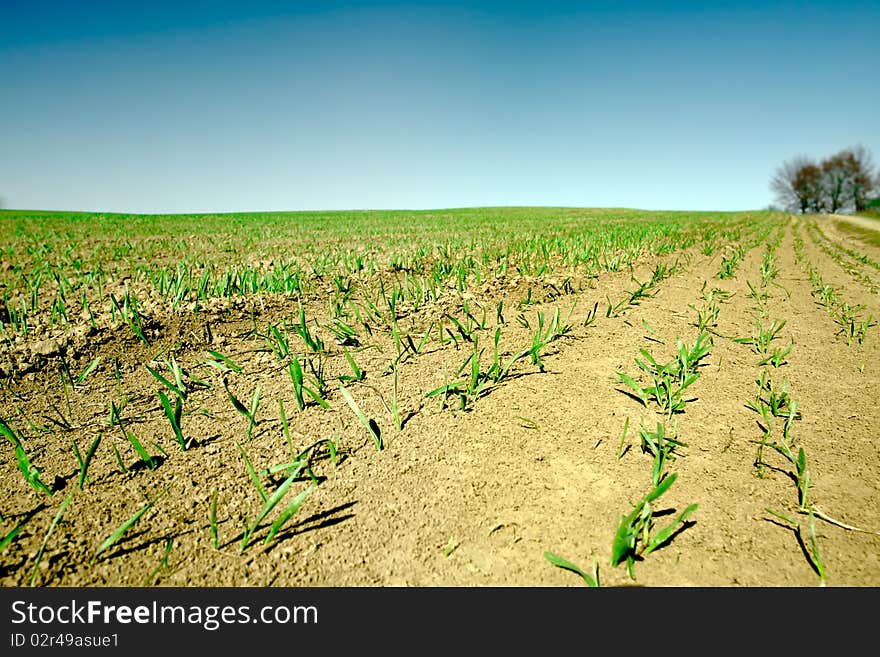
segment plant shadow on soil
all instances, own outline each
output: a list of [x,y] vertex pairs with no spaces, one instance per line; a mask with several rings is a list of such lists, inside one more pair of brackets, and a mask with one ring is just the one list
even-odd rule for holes
[[[266,554],[272,551],[286,539],[312,531],[336,525],[355,517],[354,512],[336,517],[331,516],[354,506],[357,502],[351,501],[312,515],[294,524],[275,535],[273,540],[269,545],[264,545],[260,552]],[[221,545],[220,548],[226,548],[241,543],[244,536],[243,531]],[[254,535],[269,525],[262,524],[253,530]],[[255,540],[249,545],[256,546],[260,543]],[[304,526],[319,520],[322,520],[310,526]]]

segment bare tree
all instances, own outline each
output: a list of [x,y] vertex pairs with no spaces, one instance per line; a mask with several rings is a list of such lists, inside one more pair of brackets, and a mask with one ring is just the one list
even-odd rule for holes
[[880,190],[880,173],[875,174],[875,167],[871,153],[863,145],[857,145],[844,151],[846,155],[845,163],[849,174],[849,195],[853,208],[857,212],[864,210],[868,202],[876,192]]
[[800,155],[782,164],[774,173],[770,185],[778,203],[788,211],[804,213],[838,212],[845,209],[863,212],[870,200],[880,195],[880,172],[877,172],[870,151],[860,144],[840,151],[818,163],[806,156]]
[[770,187],[775,196],[776,200],[782,207],[791,212],[805,212],[809,210],[807,199],[803,194],[804,188],[804,182],[799,180],[799,174],[804,167],[815,166],[808,157],[802,155],[785,162],[777,168],[771,180]]
[[821,213],[827,209],[825,183],[822,170],[819,165],[809,162],[799,168],[794,181],[794,188],[800,200],[801,212]]
[[825,159],[821,165],[822,173],[824,204],[828,211],[834,214],[844,207],[851,194],[852,182],[852,164],[848,151],[842,151]]

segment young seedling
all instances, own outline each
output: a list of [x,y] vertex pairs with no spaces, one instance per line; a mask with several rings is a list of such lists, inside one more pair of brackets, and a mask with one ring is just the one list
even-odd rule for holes
[[758,445],[756,457],[754,464],[757,470],[757,474],[759,478],[763,478],[765,471],[765,464],[763,460],[763,453],[764,449],[768,444],[772,436],[772,423],[767,419],[766,412],[765,414],[765,425],[762,427],[763,431],[762,437]]
[[116,461],[123,473],[127,473],[128,471],[115,444],[111,442],[111,447],[115,457]]
[[423,351],[424,346],[430,338],[431,334],[431,330],[433,329],[434,322],[432,321],[429,325],[427,329],[419,340],[419,344],[414,348],[414,352],[417,356]]
[[640,429],[642,453],[651,453],[654,459],[652,474],[652,484],[657,487],[665,472],[666,461],[674,460],[674,454],[677,447],[686,447],[688,444],[666,435],[666,428],[664,424],[658,422],[656,432],[649,432],[644,428]]
[[[300,462],[289,476],[284,481],[274,493],[271,497],[264,499],[264,505],[262,510],[252,525],[246,526],[242,538],[239,550],[242,554],[251,542],[255,533],[259,528],[261,523],[282,499],[293,482],[300,474],[306,463]],[[274,536],[277,531],[277,527],[273,533],[270,529],[270,535]],[[283,517],[290,509],[293,505],[281,516]],[[299,496],[294,502],[300,501]],[[299,508],[297,505],[294,511]]]
[[629,376],[621,372],[615,372],[615,373],[619,380],[635,392],[636,395],[645,407],[647,407],[649,398],[648,395],[648,390],[639,385],[636,381]]
[[148,511],[163,497],[164,497],[171,488],[167,488],[151,501],[149,500],[132,516],[113,531],[101,544],[96,550],[90,561],[90,565],[93,565],[101,554],[117,543],[122,536]]
[[48,529],[45,535],[42,543],[36,555],[34,568],[29,579],[29,586],[32,587],[35,585],[37,575],[42,558],[49,539],[54,529],[59,522],[64,512],[74,497],[75,491],[70,493],[61,504]]
[[793,350],[794,345],[793,341],[785,348],[774,348],[771,354],[767,356],[758,362],[759,366],[771,365],[775,368],[781,367],[787,363],[786,358]]
[[95,358],[77,378],[76,383],[78,385],[82,384],[82,383],[88,375],[94,371],[100,362],[100,356]]
[[81,491],[88,480],[87,473],[90,462],[100,442],[102,435],[99,433],[93,441],[88,450],[85,457],[83,458],[75,441],[72,442],[72,446],[79,465],[80,473],[78,479],[78,487]]
[[28,522],[36,515],[39,510],[39,507],[31,511],[11,530],[0,540],[0,551],[4,550],[15,538]]
[[737,269],[742,260],[745,255],[745,249],[741,246],[737,246],[726,256],[722,260],[721,268],[718,274],[718,278],[722,279],[726,279],[734,277]]
[[304,410],[306,403],[303,396],[303,392],[307,393],[315,402],[325,409],[329,409],[329,406],[320,394],[304,383],[304,375],[300,364],[298,358],[293,358],[288,366],[288,372],[293,385],[298,407],[300,411]]
[[173,538],[167,538],[165,544],[165,549],[159,563],[144,580],[143,586],[151,586],[156,580],[156,576],[162,571],[170,572],[170,566],[168,561],[174,542]]
[[344,347],[349,346],[356,347],[359,345],[359,341],[356,330],[338,318],[335,318],[333,324],[325,326],[329,331],[334,334],[337,345]]
[[224,376],[223,381],[224,388],[230,401],[235,409],[248,420],[247,440],[250,442],[253,428],[257,423],[255,415],[258,409],[261,390],[261,383],[256,385],[252,398],[250,408],[247,407],[233,395],[229,388],[227,379]]
[[160,374],[160,373],[147,365],[146,368],[155,379],[176,395],[183,401],[186,401],[187,397],[187,392],[182,380],[182,376],[179,369],[172,370],[175,375],[176,381],[177,382],[173,383]]
[[392,401],[392,415],[398,432],[402,431],[402,423],[398,406],[398,369],[396,363],[393,366],[393,378]]
[[838,332],[846,338],[848,347],[852,345],[855,340],[858,344],[862,344],[866,335],[868,328],[878,325],[873,320],[872,315],[868,315],[867,319],[862,319],[859,312],[866,308],[862,305],[854,306],[850,306],[846,301],[837,306],[836,310],[833,315],[833,319],[841,327]]
[[821,559],[819,552],[814,519],[813,507],[811,505],[808,510],[809,523],[810,527],[810,548],[808,549],[800,524],[791,518],[781,513],[768,509],[764,509],[770,514],[786,522],[794,531],[803,551],[807,558],[809,563],[820,579],[820,586],[826,586],[826,573],[824,564]]
[[217,506],[219,490],[215,488],[213,492],[209,508],[209,522],[211,534],[211,540],[213,549],[217,551],[219,543],[217,521]]
[[598,306],[598,302],[595,302],[593,307],[587,314],[585,318],[582,323],[583,327],[587,327],[591,325],[595,322],[597,316]]
[[626,301],[626,306],[634,306],[639,304],[642,299],[649,298],[655,295],[651,291],[653,287],[653,281],[640,282],[633,277],[632,282],[639,284],[635,290],[628,292],[629,297]]
[[762,285],[760,290],[754,287],[751,282],[747,281],[747,286],[749,289],[749,295],[755,302],[759,309],[763,311],[766,309],[766,304],[769,299],[769,294],[763,289],[766,285]]
[[149,454],[136,437],[130,432],[123,430],[123,433],[140,457],[141,461],[151,469],[155,470],[159,465],[155,458],[149,455]]
[[318,354],[324,352],[324,343],[320,338],[312,334],[307,324],[303,307],[300,302],[299,309],[299,323],[294,325],[295,332],[299,334],[305,344],[311,352]]
[[765,254],[761,266],[760,271],[762,279],[761,287],[767,287],[778,274],[778,270],[773,253],[768,250]]
[[283,360],[290,355],[290,350],[289,343],[286,334],[282,334],[276,325],[272,325],[269,330],[269,333],[266,339],[270,349],[274,352],[278,360]]
[[173,409],[169,400],[161,390],[157,392],[160,399],[165,415],[171,426],[175,437],[182,451],[186,451],[187,444],[182,432],[181,426],[182,410],[182,401],[179,396],[175,398],[175,405]]
[[628,449],[630,445],[625,445],[625,441],[628,433],[629,421],[629,417],[627,416],[621,436],[619,442],[617,454],[617,459],[620,460],[624,455]]
[[141,318],[136,305],[136,298],[126,289],[123,305],[121,307],[113,294],[110,295],[112,307],[114,311],[114,322],[115,320],[115,312],[119,313],[123,321],[125,321],[140,340],[149,347],[151,344],[144,334],[142,329]]
[[348,350],[343,347],[343,351],[353,375],[345,375],[339,378],[342,381],[362,381],[365,377],[365,373],[361,370]]
[[212,358],[206,359],[203,363],[222,372],[230,372],[241,373],[244,369],[226,356],[218,352],[209,350],[208,353]]
[[762,356],[767,356],[770,352],[771,342],[777,337],[779,333],[785,325],[787,321],[774,320],[769,327],[764,327],[760,321],[756,319],[755,329],[752,336],[747,338],[736,338],[733,342],[744,344],[749,344],[755,353]]
[[255,425],[257,424],[256,415],[259,406],[261,390],[261,385],[258,383],[255,388],[247,415],[249,422],[247,433],[247,439],[249,443],[252,436],[252,431]]
[[600,586],[598,571],[598,564],[594,556],[592,563],[592,573],[588,574],[572,563],[555,554],[545,550],[544,556],[551,564],[562,569],[568,570],[575,573],[580,576],[589,587],[596,588]]
[[444,316],[447,318],[453,323],[456,329],[463,339],[467,342],[474,342],[474,329],[469,330],[465,328],[460,321],[448,313]]
[[[788,389],[788,381],[784,378],[781,388],[777,388],[773,381],[766,376],[768,371],[764,370],[760,379],[756,381],[758,388],[755,400],[746,402],[747,407],[763,416],[769,427],[773,426],[766,417],[767,410],[774,417],[787,417],[793,414],[793,419],[799,419],[796,409],[796,402],[791,399]],[[792,404],[795,404],[795,410],[792,412]]]
[[383,450],[383,444],[381,438],[380,430],[375,420],[371,419],[368,420],[357,404],[350,392],[340,383],[339,390],[346,402],[360,422],[371,436],[378,451]]
[[19,468],[26,480],[34,490],[52,496],[53,492],[40,478],[42,473],[40,469],[31,462],[24,448],[22,441],[6,423],[0,420],[0,432],[13,444]]
[[332,439],[328,438],[326,442],[331,462],[335,468],[337,465],[339,445],[339,433],[338,429],[336,433]]
[[636,363],[651,377],[653,385],[643,391],[654,399],[663,414],[668,416],[684,410],[686,403],[684,396],[684,391],[699,378],[700,372],[687,373],[685,369],[679,367],[675,361],[662,365],[653,360],[647,352],[642,349],[642,354],[648,357],[649,365],[636,359]]
[[798,491],[798,501],[800,510],[806,510],[807,504],[806,504],[810,481],[810,474],[806,466],[806,456],[803,448],[799,448],[797,457],[795,457],[789,446],[784,444],[776,443],[768,443],[767,446],[774,449],[785,457],[795,469],[794,478],[796,482]]
[[652,355],[644,349],[639,350],[643,360],[636,358],[634,363],[651,378],[653,385],[649,387],[643,387],[630,377],[622,372],[614,372],[619,380],[633,390],[646,408],[650,399],[654,399],[664,414],[670,416],[675,413],[683,411],[686,404],[684,393],[700,376],[698,369],[701,360],[709,354],[712,342],[707,333],[702,333],[697,339],[693,346],[689,347],[679,339],[677,343],[677,357],[665,364],[658,363]]
[[316,487],[312,484],[297,495],[294,499],[281,513],[271,526],[264,540],[264,544],[268,544],[277,534],[283,526],[298,511],[307,495]]
[[708,333],[701,333],[698,337],[693,346],[689,347],[681,340],[677,340],[678,365],[677,369],[679,381],[683,385],[686,380],[692,375],[698,372],[698,368],[702,359],[709,355],[712,345],[712,339]]
[[720,288],[714,287],[707,292],[706,289],[709,281],[705,281],[701,289],[701,298],[705,301],[706,305],[711,305],[715,304],[716,300],[721,303],[726,303],[733,295],[733,293],[724,290]]
[[236,441],[235,444],[241,454],[253,483],[264,502],[268,499],[268,497],[262,484],[253,466],[244,449]]
[[621,518],[612,546],[611,564],[613,568],[626,561],[627,570],[631,578],[635,580],[633,568],[636,557],[647,554],[660,548],[670,540],[678,527],[698,508],[697,504],[690,505],[668,525],[656,534],[652,533],[654,524],[652,503],[666,492],[676,479],[677,474],[673,473],[666,477],[647,494],[642,500],[638,502],[629,514]]

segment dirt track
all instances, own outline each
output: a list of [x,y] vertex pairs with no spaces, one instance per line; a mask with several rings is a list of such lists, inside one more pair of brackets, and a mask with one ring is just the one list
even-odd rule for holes
[[854,215],[842,215],[835,214],[827,216],[834,219],[846,221],[855,225],[865,228],[871,229],[876,231],[880,231],[880,221],[871,218]]

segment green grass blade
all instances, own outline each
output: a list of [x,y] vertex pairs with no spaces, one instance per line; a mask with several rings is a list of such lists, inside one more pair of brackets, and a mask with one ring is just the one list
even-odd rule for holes
[[815,520],[812,507],[809,507],[808,513],[810,528],[810,542],[812,551],[809,556],[820,578],[820,585],[825,587],[825,579],[826,575],[824,565],[819,554],[815,524]]
[[135,436],[129,432],[124,433],[144,463],[153,470],[158,466],[155,461],[148,453]]
[[269,532],[264,540],[264,544],[269,543],[275,536],[282,527],[300,508],[305,498],[316,486],[311,485],[298,494],[294,500],[290,504],[279,516],[272,525]]
[[131,527],[167,493],[171,489],[166,489],[155,498],[155,499],[144,504],[136,513],[114,530],[96,550],[89,564],[93,564],[97,561],[98,556],[114,545]]
[[310,388],[310,387],[303,385],[302,390],[309,394],[315,402],[319,404],[323,409],[329,409],[329,404],[320,396],[321,395]]
[[584,579],[588,586],[595,588],[599,585],[597,580],[583,571],[578,567],[572,563],[546,550],[544,553],[545,558],[553,565],[560,568],[574,572]]
[[17,447],[22,447],[22,443],[18,437],[10,427],[4,422],[0,419],[0,432]]
[[272,496],[272,497],[266,500],[263,508],[260,514],[254,522],[246,531],[239,550],[243,552],[250,542],[254,532],[258,529],[260,524],[284,496],[292,483],[300,474],[303,466],[301,464],[279,487]]
[[[612,543],[611,565],[615,567],[625,560],[634,548],[637,534],[632,525],[634,516],[632,513],[628,516],[622,517]],[[635,509],[640,512],[644,504],[640,503]]]
[[29,586],[32,587],[34,586],[42,557],[51,534],[56,526],[59,522],[64,512],[74,497],[75,491],[73,491],[61,504],[46,533],[36,556],[36,562],[29,581]]
[[339,388],[348,405],[355,414],[361,423],[372,437],[378,451],[383,449],[382,441],[378,432],[374,427],[377,423],[369,421],[361,410],[348,390],[341,384]]
[[615,372],[620,381],[632,389],[640,399],[645,407],[648,407],[648,402],[646,392],[643,388],[636,383],[632,378],[625,374],[620,372]]
[[218,540],[217,517],[217,507],[219,490],[215,488],[212,497],[209,510],[209,520],[211,531],[213,549],[218,549],[219,540]]
[[171,382],[163,376],[157,371],[146,365],[146,368],[154,378],[165,386],[171,391],[186,401],[187,395],[185,388],[180,388],[175,384]]
[[688,517],[698,508],[698,504],[692,504],[685,509],[680,515],[662,530],[656,534],[654,538],[646,548],[643,554],[647,554],[663,546],[669,540],[676,529],[681,523],[685,522]]
[[257,490],[264,502],[267,500],[267,495],[263,486],[244,449],[236,442],[235,443],[236,447],[238,448],[245,462],[246,467]]
[[248,410],[232,393],[229,389],[228,383],[224,377],[223,384],[224,388],[230,401],[234,407],[240,414],[249,419],[252,419]]
[[86,482],[87,478],[87,473],[90,462],[102,438],[102,434],[98,434],[92,443],[82,461],[80,473],[78,481],[78,488],[81,490]]
[[186,451],[186,442],[180,426],[180,420],[182,408],[182,404],[179,396],[176,401],[176,405],[173,410],[167,397],[162,391],[158,391],[161,403],[166,416],[171,424],[175,437],[182,450]]
[[213,358],[206,359],[203,363],[223,372],[231,371],[236,373],[240,373],[243,371],[243,367],[237,364],[225,355],[215,351],[208,350],[207,353]]
[[261,384],[257,383],[252,399],[250,409],[248,413],[248,417],[256,424],[255,416],[259,406],[260,397],[261,393]]
[[78,377],[76,383],[79,384],[96,368],[100,361],[100,356],[94,359],[90,364]]
[[354,359],[351,355],[347,349],[343,348],[343,351],[349,365],[353,373],[353,377],[352,380],[359,381],[364,380],[364,375],[363,371],[359,368]]
[[21,530],[37,513],[39,509],[35,509],[28,513],[25,518],[0,540],[0,551],[2,551],[6,546],[10,544]]
[[658,498],[668,490],[677,478],[677,473],[672,473],[658,485],[646,496],[645,500],[646,504],[651,502]]

